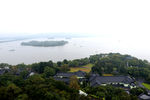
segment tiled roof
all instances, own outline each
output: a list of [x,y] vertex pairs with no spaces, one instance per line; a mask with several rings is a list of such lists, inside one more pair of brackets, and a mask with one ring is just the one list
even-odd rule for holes
[[86,73],[82,71],[77,71],[79,72],[74,72],[74,76],[75,75],[79,77],[83,77],[87,74]]
[[[70,77],[76,75],[78,77],[85,77],[86,73],[81,71],[77,71],[79,72],[70,73],[72,72],[68,73],[57,73],[53,78],[58,81],[62,81],[66,83],[69,83],[70,79]],[[87,80],[83,78],[79,78],[79,82],[87,81]]]
[[91,74],[90,77],[89,81],[91,82],[93,80],[97,77],[99,77],[99,74]]
[[68,78],[62,78],[54,77],[54,80],[61,81],[67,83],[69,83],[70,79]]
[[70,77],[74,75],[73,73],[58,73],[54,76],[61,76],[66,77]]
[[4,74],[5,72],[5,70],[0,70],[0,75]]
[[11,69],[6,69],[2,68],[4,69],[0,69],[0,75],[4,74],[5,72],[9,72],[10,70]]
[[139,97],[140,100],[150,100],[150,96],[143,94],[142,93]]
[[100,85],[102,84],[109,83],[121,83],[130,84],[135,81],[131,80],[133,79],[128,76],[92,76],[89,81],[90,81],[91,86],[95,86],[93,85],[96,84],[96,83]]
[[78,77],[83,77],[87,74],[85,72],[79,71],[78,72],[70,73],[72,72],[66,73],[58,73],[54,76],[61,76],[66,77],[70,77],[74,75],[76,75]]

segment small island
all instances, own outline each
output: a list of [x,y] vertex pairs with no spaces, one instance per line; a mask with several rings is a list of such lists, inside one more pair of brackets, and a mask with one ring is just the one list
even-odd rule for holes
[[11,49],[8,51],[15,51],[15,49]]
[[62,46],[68,43],[68,41],[60,40],[62,41],[36,41],[22,42],[21,45],[24,46],[30,46],[43,47],[49,47]]

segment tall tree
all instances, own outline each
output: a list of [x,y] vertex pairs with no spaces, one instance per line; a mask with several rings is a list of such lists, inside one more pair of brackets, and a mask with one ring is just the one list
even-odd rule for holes
[[48,77],[55,75],[55,70],[52,68],[47,66],[46,68],[45,66],[44,73],[47,78]]
[[60,70],[61,72],[65,72],[69,71],[69,66],[66,64],[65,64],[61,66]]
[[78,80],[76,76],[72,76],[71,78],[70,76],[70,82],[69,87],[74,89],[79,90],[80,88],[79,83],[78,85]]

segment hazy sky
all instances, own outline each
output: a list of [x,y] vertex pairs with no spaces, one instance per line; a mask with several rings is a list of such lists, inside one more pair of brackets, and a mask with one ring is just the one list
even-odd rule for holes
[[123,36],[121,35],[132,36],[133,39],[135,36],[141,38],[141,36],[145,36],[142,38],[145,38],[149,36],[150,32],[150,0],[1,0],[0,3],[0,34],[5,33],[13,34],[14,33],[33,33],[56,32],[63,32],[86,33],[103,34],[118,35]]

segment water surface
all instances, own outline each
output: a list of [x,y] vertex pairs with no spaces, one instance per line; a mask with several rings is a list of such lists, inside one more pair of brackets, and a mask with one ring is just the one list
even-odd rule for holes
[[[87,57],[94,54],[105,53],[114,52],[114,53],[118,52],[124,54],[129,54],[142,59],[146,59],[150,61],[150,54],[149,52],[150,50],[147,45],[142,45],[142,43],[137,41],[135,42],[124,39],[107,37],[99,37],[97,38],[80,38],[64,39],[66,38],[51,39],[41,38],[37,39],[33,39],[18,41],[8,42],[4,43],[0,43],[0,63],[18,64],[21,63],[30,64],[36,62],[44,61],[48,61],[51,60],[55,62],[58,61],[62,61],[63,59],[67,59],[69,60]],[[20,46],[21,42],[25,42],[30,41],[33,40],[37,40],[41,41],[50,40],[66,40],[70,42],[64,46],[52,47],[40,47],[24,46]]]

